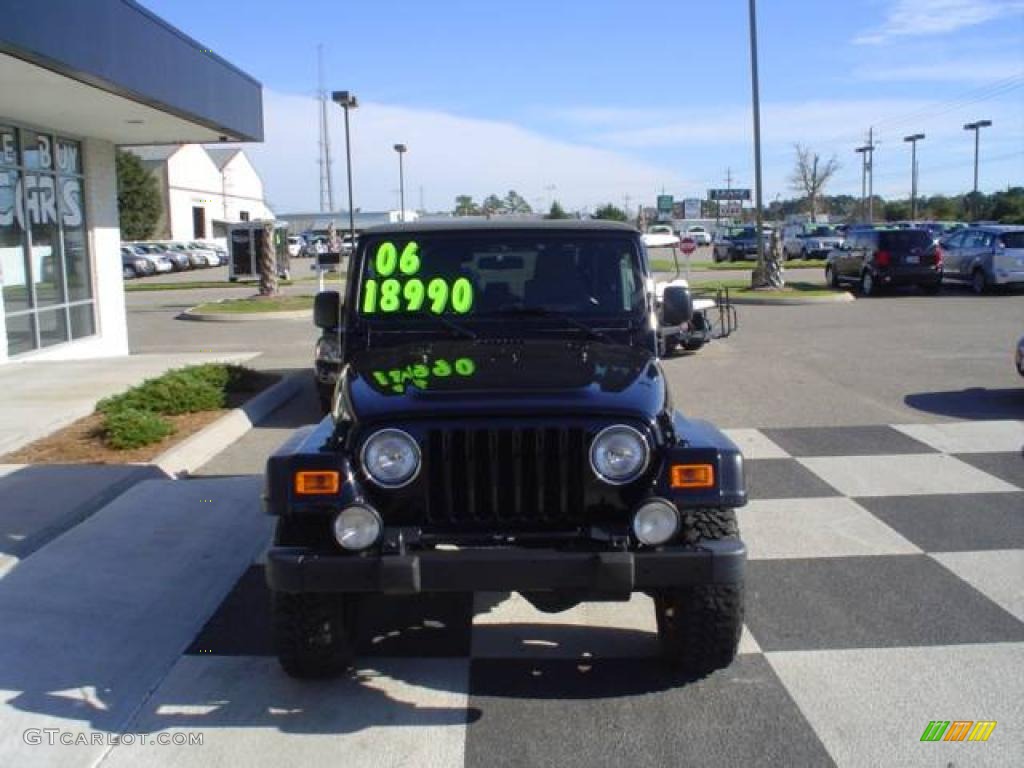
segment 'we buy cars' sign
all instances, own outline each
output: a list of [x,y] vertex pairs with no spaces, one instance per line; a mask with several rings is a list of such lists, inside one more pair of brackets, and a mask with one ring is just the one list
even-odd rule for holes
[[[77,227],[83,224],[82,201],[82,184],[80,178],[51,175],[55,170],[60,174],[76,174],[82,172],[79,146],[73,142],[57,141],[55,147],[51,137],[37,134],[35,143],[25,147],[21,162],[27,170],[23,173],[3,165],[17,166],[17,154],[13,131],[3,130],[0,134],[0,226],[16,225],[23,230],[27,222],[34,226],[57,225],[60,208],[60,221],[66,227]],[[49,173],[32,173],[36,170]]]

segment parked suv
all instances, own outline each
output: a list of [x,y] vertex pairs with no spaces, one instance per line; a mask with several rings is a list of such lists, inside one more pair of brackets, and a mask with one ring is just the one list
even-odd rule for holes
[[[758,253],[757,238],[757,231],[755,227],[741,227],[743,228],[720,229],[715,234],[713,244],[713,258],[715,262],[743,260],[752,257],[756,258]],[[767,244],[770,233],[769,229],[765,228],[765,239]]]
[[[728,437],[707,422],[690,420],[674,409],[657,351],[655,304],[647,256],[638,231],[620,223],[592,221],[464,222],[458,220],[379,226],[363,233],[349,269],[344,303],[335,291],[318,294],[313,311],[317,327],[333,330],[341,367],[328,419],[299,431],[267,461],[265,510],[278,519],[265,570],[272,597],[274,643],[281,666],[291,676],[309,678],[342,674],[350,664],[362,602],[373,595],[516,590],[542,612],[560,612],[588,600],[627,600],[634,591],[652,595],[663,655],[689,679],[728,665],[735,656],[742,624],[745,547],[739,537],[735,509],[746,502],[742,455]],[[662,296],[663,322],[678,325],[693,317],[689,290],[670,284]]]
[[943,252],[930,233],[923,229],[899,229],[855,228],[849,230],[842,245],[830,252],[825,265],[826,280],[830,286],[837,288],[844,284],[854,284],[864,296],[873,295],[887,288],[897,286],[917,286],[929,293],[937,292],[941,284],[943,273]]
[[126,245],[121,245],[121,253],[123,272],[123,278],[129,279],[151,275],[155,272],[155,264],[144,255],[137,253],[133,248]]
[[969,283],[975,293],[982,294],[990,287],[1001,285],[1024,285],[1024,226],[984,226],[959,230],[942,241],[945,263],[943,275],[945,280],[954,280]]
[[783,236],[783,251],[785,259],[796,258],[808,259],[813,258],[826,258],[829,253],[843,243],[844,238],[835,228],[821,225],[807,231],[786,232]]

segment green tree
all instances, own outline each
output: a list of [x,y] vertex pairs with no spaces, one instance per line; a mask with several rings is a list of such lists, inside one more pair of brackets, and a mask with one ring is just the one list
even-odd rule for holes
[[552,202],[550,209],[545,218],[554,220],[555,219],[566,219],[570,218],[569,214],[565,211],[559,202],[556,200]]
[[885,204],[884,209],[885,221],[905,221],[909,219],[911,214],[909,202],[900,200],[902,201],[890,201]]
[[988,216],[1005,224],[1024,224],[1024,187],[1013,187],[1003,192],[996,192],[992,197]]
[[527,214],[532,213],[532,208],[526,200],[514,190],[510,190],[504,200],[504,208],[506,212],[517,214]]
[[592,218],[596,219],[617,221],[624,222],[628,221],[628,217],[627,213],[610,202],[597,208],[593,213]]
[[141,160],[132,153],[118,151],[116,157],[117,191],[121,236],[125,240],[145,240],[151,236],[158,222],[162,208],[162,204],[157,181],[146,169]]
[[478,215],[480,212],[480,208],[470,195],[460,195],[455,197],[455,207],[453,213],[457,216],[463,216]]
[[955,200],[943,195],[935,195],[928,198],[925,202],[923,209],[927,211],[928,217],[935,220],[951,220],[955,218],[957,214],[957,206]]
[[481,206],[483,213],[490,215],[505,212],[505,202],[495,194],[491,194],[485,198]]

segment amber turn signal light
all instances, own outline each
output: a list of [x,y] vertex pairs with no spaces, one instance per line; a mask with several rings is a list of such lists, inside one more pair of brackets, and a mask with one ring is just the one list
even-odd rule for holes
[[333,494],[338,492],[340,488],[340,473],[336,471],[298,471],[295,476],[295,494],[302,495]]
[[673,489],[688,489],[713,488],[715,483],[713,464],[695,464],[693,465],[672,465],[670,472],[670,484]]

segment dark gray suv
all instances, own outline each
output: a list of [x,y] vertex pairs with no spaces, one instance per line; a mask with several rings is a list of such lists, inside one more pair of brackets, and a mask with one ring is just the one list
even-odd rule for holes
[[845,284],[853,284],[865,296],[874,295],[888,288],[898,286],[917,286],[931,294],[940,289],[943,273],[943,252],[929,231],[922,229],[889,229],[865,227],[851,229],[842,245],[829,253],[825,268],[826,279],[830,286],[837,288]]

